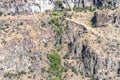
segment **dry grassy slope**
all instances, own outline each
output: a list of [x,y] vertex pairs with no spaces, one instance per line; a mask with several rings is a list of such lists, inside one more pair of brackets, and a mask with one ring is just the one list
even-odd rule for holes
[[[41,24],[44,24],[40,21],[49,21],[49,16],[46,12],[46,14],[42,14],[24,15],[12,16],[0,17],[1,24],[2,28],[0,31],[0,61],[4,62],[2,64],[1,62],[0,68],[5,68],[5,71],[1,71],[0,74],[0,80],[1,80],[5,79],[3,77],[4,74],[9,72],[9,71],[13,72],[13,71],[17,72],[22,71],[28,72],[28,74],[22,76],[20,79],[24,80],[37,80],[43,77],[44,80],[44,76],[41,75],[44,75],[40,73],[40,68],[44,67],[48,67],[47,59],[46,58],[46,54],[49,54],[47,53],[51,51],[49,50],[54,50],[54,45],[52,39],[54,35],[53,30],[50,29],[52,28],[45,28],[41,27]],[[30,57],[34,57],[38,58],[38,60],[36,61],[31,60]],[[34,71],[32,74],[28,68],[30,65],[31,67]],[[24,56],[23,52],[29,53],[28,55],[29,57],[25,56]],[[44,47],[47,42],[48,47]],[[19,79],[15,78],[11,80],[17,80]],[[19,69],[17,71],[17,65]],[[34,74],[36,78],[34,79]],[[27,78],[29,76],[32,78]],[[17,53],[17,55],[14,54]],[[42,59],[42,60],[40,59],[41,57]],[[21,58],[20,56],[21,53]],[[6,69],[8,68],[9,70]],[[35,71],[34,69],[35,67]],[[38,68],[38,72],[37,70]],[[13,55],[15,56],[12,56]],[[39,61],[40,60],[42,61]]]
[[[5,70],[1,70],[0,75],[0,80],[5,80],[8,78],[3,78],[3,75],[8,72],[10,71],[22,71],[24,70],[29,73],[22,75],[20,79],[23,80],[39,80],[40,78],[42,79],[46,79],[46,75],[48,78],[48,74],[47,73],[41,74],[40,71],[41,71],[40,68],[44,67],[48,68],[49,63],[46,54],[50,53],[53,50],[55,50],[54,41],[55,32],[53,30],[53,26],[47,25],[42,27],[43,22],[48,23],[48,22],[51,17],[51,13],[45,13],[41,14],[24,15],[8,16],[4,16],[0,17],[0,20],[3,25],[2,26],[2,30],[0,30],[0,61],[2,61],[0,68],[6,67],[5,68]],[[89,46],[97,55],[102,56],[102,58],[111,57],[114,59],[112,60],[120,60],[120,54],[119,56],[120,48],[120,40],[119,36],[120,32],[120,29],[115,27],[110,26],[101,28],[92,28],[91,23],[90,25],[90,20],[93,15],[93,13],[91,12],[82,13],[70,12],[71,15],[72,13],[72,18],[65,18],[69,21],[75,22],[75,23],[84,25],[88,31],[88,33],[84,34],[79,40],[80,42],[84,42],[85,40],[88,42]],[[80,76],[76,76],[70,69],[67,73],[68,74],[68,79],[66,80],[86,80],[90,78],[82,78],[85,76],[78,75]],[[30,53],[29,56],[30,57],[25,57],[23,53],[21,56],[23,57],[21,59],[20,56],[16,55],[12,56],[15,51],[19,54],[23,51],[22,50],[28,53]],[[64,48],[58,53],[62,56],[66,53],[68,52],[68,48],[66,44],[62,44],[64,45]],[[68,60],[68,62],[69,62],[76,66],[78,60],[74,59],[70,59],[72,60]],[[42,59],[33,60],[29,59],[31,56],[36,57],[36,58],[41,57]],[[31,73],[28,68],[30,66],[32,66],[34,72]],[[17,78],[13,78],[11,79],[7,79],[10,80],[18,80]],[[64,60],[61,62],[66,62],[67,60],[62,59]],[[30,76],[33,78],[28,78],[28,76]],[[116,48],[116,44],[118,44],[118,45]],[[18,65],[18,70],[16,65]],[[107,76],[111,76],[111,74],[110,74]],[[63,73],[64,76],[66,73]],[[35,75],[35,79],[34,79],[34,75]],[[73,76],[70,75],[74,74],[73,75]]]
[[[24,80],[33,80],[46,79],[48,74],[46,73],[42,74],[40,73],[41,69],[41,68],[45,67],[46,69],[50,66],[48,66],[49,63],[47,58],[47,54],[50,53],[51,53],[52,50],[55,50],[54,43],[54,39],[55,33],[52,27],[54,26],[47,25],[42,27],[41,25],[45,23],[48,24],[48,22],[51,18],[51,13],[45,13],[41,14],[25,15],[8,16],[4,16],[0,17],[1,25],[2,27],[0,31],[0,61],[2,61],[0,68],[4,68],[4,70],[1,70],[0,76],[0,80],[6,79],[8,78],[3,77],[5,74],[10,72],[11,73],[15,72],[15,74],[20,71],[23,71],[28,72],[20,77],[19,79]],[[70,70],[68,71],[69,77],[68,75],[68,80],[80,79],[82,80],[82,76],[77,76]],[[60,53],[62,57],[68,51],[67,47],[65,44],[66,48],[65,47]],[[42,58],[43,59],[34,60],[34,61],[28,58],[33,57],[39,58],[38,57]],[[34,72],[30,72],[30,71],[28,68],[30,65]],[[18,78],[17,77],[13,77],[12,80],[18,80]],[[28,56],[28,57],[23,55],[25,55],[24,52],[27,53],[25,52],[29,53]],[[75,63],[77,62],[73,60],[70,61],[72,62],[74,61]],[[17,65],[18,67],[20,69],[17,69]],[[85,78],[83,79],[88,79],[86,78]],[[17,53],[16,55],[14,54]],[[63,74],[64,75],[67,73]],[[30,78],[27,77],[32,77]],[[65,51],[66,49],[67,51]],[[21,54],[21,58],[20,56]],[[12,56],[13,55],[15,56]],[[72,75],[74,76],[71,76]]]

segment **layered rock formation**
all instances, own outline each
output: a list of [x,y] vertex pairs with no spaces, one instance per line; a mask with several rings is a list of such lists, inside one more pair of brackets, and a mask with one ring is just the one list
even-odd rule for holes
[[[5,12],[6,14],[10,13],[8,14],[13,14],[28,13],[41,12],[45,12],[47,10],[54,10],[55,7],[56,9],[56,5],[60,7],[61,7],[62,4],[64,8],[70,8],[72,9],[76,7],[81,7],[85,8],[83,7],[88,7],[90,6],[98,8],[105,7],[116,7],[120,6],[120,1],[118,0],[58,0],[60,1],[56,0],[1,0],[0,3],[0,10],[1,12]],[[57,4],[55,3],[58,2],[59,2],[60,6]]]

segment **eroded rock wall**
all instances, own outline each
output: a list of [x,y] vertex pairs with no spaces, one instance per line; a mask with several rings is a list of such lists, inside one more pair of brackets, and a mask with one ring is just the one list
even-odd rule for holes
[[[54,10],[55,7],[56,9],[56,1],[58,0],[1,0],[0,3],[0,11],[5,13],[8,14],[13,14],[28,13],[43,12],[45,12],[47,10]],[[57,2],[61,2],[59,3],[62,4],[64,8],[69,8],[73,9],[75,7],[90,7],[90,6],[98,8],[105,7],[119,7],[120,5],[120,1],[118,0],[61,0]],[[60,8],[62,6],[60,6],[57,4]]]

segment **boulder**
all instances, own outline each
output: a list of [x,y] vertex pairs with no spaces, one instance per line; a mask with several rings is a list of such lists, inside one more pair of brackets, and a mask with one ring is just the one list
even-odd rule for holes
[[107,22],[108,24],[109,18],[109,17],[106,13],[102,12],[96,12],[95,11],[94,16],[91,20],[94,27],[104,27],[108,25]]
[[91,20],[93,26],[96,27],[104,27],[110,25],[114,26],[115,27],[120,27],[120,13],[118,8],[117,10],[109,14],[108,15],[109,11],[107,14],[107,11],[103,11],[95,12],[93,18]]

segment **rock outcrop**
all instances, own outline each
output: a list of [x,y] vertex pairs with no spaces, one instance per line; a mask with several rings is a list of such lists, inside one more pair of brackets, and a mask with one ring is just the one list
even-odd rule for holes
[[120,12],[119,11],[120,9],[116,9],[118,10],[113,11],[115,12],[109,13],[110,12],[106,13],[105,11],[101,12],[102,11],[98,12],[95,12],[93,18],[91,19],[93,26],[98,27],[104,27],[110,25],[117,27],[120,27],[120,21],[119,16],[120,18]]
[[[104,40],[100,42],[102,43],[99,43],[99,37],[96,37],[95,41],[98,41],[97,43],[95,42],[91,43],[97,45],[95,46],[90,45],[92,44],[89,42],[92,41],[92,37],[90,37],[90,41],[89,40],[88,38],[84,40],[82,40],[83,37],[81,36],[86,36],[86,34],[89,34],[88,31],[84,25],[75,23],[70,21],[70,22],[68,21],[66,26],[65,31],[62,35],[62,44],[67,45],[68,49],[69,57],[67,57],[64,63],[64,67],[71,69],[75,68],[76,69],[75,73],[79,76],[83,74],[87,77],[93,77],[94,79],[95,80],[102,80],[107,79],[114,80],[112,79],[119,80],[119,58],[115,57],[119,54],[119,49],[120,47],[115,44],[120,42],[120,41],[115,38],[116,39],[112,39],[109,35],[104,35],[107,36],[102,39]],[[98,51],[101,53],[96,52],[98,48],[99,50],[101,47],[103,52]],[[78,60],[78,63],[77,61],[75,65],[75,61]],[[106,40],[107,39],[108,39],[106,44]],[[103,24],[105,23],[100,23]],[[105,45],[108,44],[110,45]],[[72,61],[74,62],[69,62]],[[105,21],[107,21],[106,19]],[[101,26],[103,26],[102,24]],[[102,34],[104,34],[103,32]],[[117,34],[116,32],[115,34]],[[114,72],[114,76],[113,74]],[[113,44],[110,44],[111,43]]]

